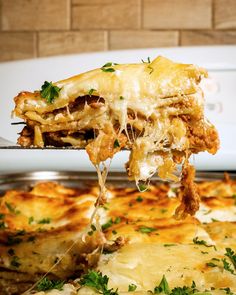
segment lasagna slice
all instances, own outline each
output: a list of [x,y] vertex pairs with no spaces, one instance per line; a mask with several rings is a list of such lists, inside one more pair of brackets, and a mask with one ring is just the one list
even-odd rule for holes
[[45,82],[40,91],[30,92],[21,92],[15,99],[15,105],[14,114],[24,120],[26,124],[18,140],[19,144],[26,147],[35,146],[41,147],[50,146],[71,146],[81,148],[85,148],[93,164],[97,166],[108,158],[112,158],[114,154],[124,148],[131,151],[129,160],[126,166],[129,178],[135,180],[137,184],[141,181],[146,182],[156,171],[162,179],[178,180],[176,168],[178,164],[184,164],[184,171],[182,179],[183,187],[183,205],[178,211],[178,215],[183,215],[187,212],[193,215],[198,208],[198,199],[196,189],[193,183],[194,171],[188,164],[188,159],[192,153],[207,151],[213,154],[217,151],[219,144],[218,135],[213,125],[204,118],[204,96],[199,84],[202,78],[207,77],[207,72],[203,69],[190,64],[177,64],[161,56],[150,62],[144,62],[140,64],[120,64],[107,63],[102,67],[56,83]]

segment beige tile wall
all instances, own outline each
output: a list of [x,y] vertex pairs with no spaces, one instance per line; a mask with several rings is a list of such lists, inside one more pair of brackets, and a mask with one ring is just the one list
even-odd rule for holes
[[0,0],[0,61],[4,61],[55,55],[95,51],[131,48],[162,47],[190,45],[236,44],[236,0]]

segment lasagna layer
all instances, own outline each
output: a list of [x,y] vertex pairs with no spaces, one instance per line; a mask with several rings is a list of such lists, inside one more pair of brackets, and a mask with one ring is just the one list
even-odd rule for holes
[[[193,65],[175,63],[163,57],[157,57],[154,61],[138,64],[128,64],[120,65],[109,63],[102,67],[59,82],[48,84],[44,90],[32,92],[21,92],[15,99],[15,107],[14,114],[24,120],[26,124],[18,141],[19,145],[43,147],[47,145],[60,146],[72,146],[86,149],[93,164],[97,165],[109,158],[121,149],[126,148],[131,150],[129,161],[126,166],[129,177],[137,182],[147,180],[157,172],[162,179],[178,180],[176,173],[176,165],[181,164],[193,153],[207,151],[213,154],[217,151],[219,145],[218,136],[214,126],[204,118],[204,100],[203,93],[199,85],[202,78],[207,77],[207,72],[201,68]],[[50,89],[57,94],[48,101]]]
[[[118,288],[118,294],[128,293],[129,285],[133,284],[137,287],[133,294],[147,294],[147,290],[153,290],[158,285],[164,274],[171,289],[176,287],[191,286],[193,280],[198,290],[204,293],[206,289],[212,294],[225,294],[229,287],[232,293],[236,292],[235,268],[233,262],[226,253],[228,247],[236,254],[236,209],[235,204],[236,182],[228,179],[224,181],[202,182],[197,184],[198,190],[202,192],[199,213],[194,217],[189,216],[183,220],[177,220],[173,218],[174,212],[180,204],[179,195],[181,191],[179,187],[174,187],[164,183],[152,183],[148,190],[142,193],[133,188],[108,186],[108,201],[106,205],[100,206],[97,213],[102,230],[101,234],[97,223],[87,229],[93,209],[93,205],[100,190],[96,187],[92,186],[85,189],[75,189],[67,188],[55,183],[39,183],[29,191],[9,191],[1,199],[0,213],[1,219],[0,242],[0,285],[1,295],[18,294],[26,290],[46,273],[49,280],[64,280],[65,284],[61,291],[57,290],[49,291],[45,294],[73,295],[78,294],[96,294],[95,290],[87,287],[81,287],[79,283],[80,276],[90,268],[109,277],[108,288]],[[98,260],[97,248],[102,246],[103,253]],[[81,236],[87,230],[90,234]],[[75,242],[74,248],[69,247]],[[225,196],[226,191],[231,192]],[[219,186],[221,190],[217,193]]]

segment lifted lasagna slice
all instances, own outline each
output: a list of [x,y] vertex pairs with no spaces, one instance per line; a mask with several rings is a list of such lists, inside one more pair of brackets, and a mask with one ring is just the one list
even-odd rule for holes
[[98,166],[100,162],[112,157],[115,153],[124,148],[131,150],[130,157],[126,167],[130,179],[134,179],[136,183],[147,180],[157,172],[162,179],[179,180],[176,176],[176,165],[184,163],[183,182],[190,184],[183,195],[183,203],[189,202],[185,195],[192,195],[191,199],[195,199],[193,204],[182,206],[179,211],[181,215],[185,210],[192,214],[198,209],[198,200],[196,190],[192,184],[194,174],[187,160],[192,153],[207,151],[213,154],[217,151],[219,143],[217,133],[213,125],[204,118],[204,100],[203,93],[199,85],[202,78],[208,76],[206,71],[194,65],[175,63],[163,57],[158,57],[151,62],[144,62],[140,64],[128,64],[120,65],[108,63],[102,67],[56,83],[45,82],[40,91],[30,92],[21,92],[15,99],[16,106],[14,111],[15,115],[25,120],[26,124],[18,140],[19,144],[25,146],[72,146],[86,149],[93,164]]

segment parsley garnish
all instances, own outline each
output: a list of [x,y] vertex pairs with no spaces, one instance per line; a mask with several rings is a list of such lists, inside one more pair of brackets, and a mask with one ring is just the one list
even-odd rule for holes
[[140,196],[139,195],[136,199],[137,202],[142,202],[143,200],[144,199]]
[[87,286],[92,288],[96,290],[98,293],[106,295],[118,295],[117,288],[115,291],[112,287],[112,289],[108,289],[108,284],[109,278],[105,275],[103,276],[101,272],[98,272],[90,270],[89,272],[82,277],[79,283],[83,286]]
[[17,215],[21,213],[19,212],[21,211],[17,210],[16,209],[11,203],[5,202],[5,205],[9,211],[9,212]]
[[128,287],[128,292],[131,292],[136,290],[137,288],[138,287],[134,284],[130,284]]
[[117,224],[121,222],[121,218],[120,217],[116,217],[114,221],[111,219],[109,219],[106,223],[102,225],[102,229],[103,231],[107,229],[113,225],[113,224]]
[[96,89],[91,88],[88,93],[89,96],[91,97],[94,91],[96,91]]
[[140,231],[142,233],[150,233],[153,232],[158,230],[155,228],[142,226],[137,230]]
[[117,231],[116,230],[112,230],[112,234],[116,235],[117,233]]
[[115,69],[111,67],[117,64],[110,62],[109,62],[107,63],[101,67],[101,70],[105,72],[115,72]]
[[38,224],[48,224],[52,221],[51,220],[50,218],[44,218],[40,220],[39,219]]
[[217,267],[217,265],[216,264],[212,262],[209,262],[205,264],[209,267]]
[[18,268],[21,264],[19,261],[19,257],[15,256],[14,255],[10,263],[12,265],[10,266],[17,267]]
[[120,145],[118,140],[117,138],[114,142],[114,148],[116,148],[120,147]]
[[236,253],[234,253],[234,251],[230,248],[226,248],[226,253],[224,255],[228,257],[232,263],[235,269],[236,269]]
[[43,98],[45,98],[48,103],[52,103],[54,99],[58,97],[60,90],[62,89],[52,84],[52,82],[45,81],[43,85],[41,87],[40,93]]
[[225,288],[220,288],[220,290],[224,290],[225,291],[227,295],[234,295],[234,294],[229,287]]
[[151,63],[150,56],[149,58],[148,56],[147,61],[145,61],[142,59],[141,58],[142,63]]
[[34,217],[32,215],[30,218],[29,216],[28,223],[28,224],[32,224],[34,220]]
[[63,290],[64,281],[57,280],[59,281],[50,280],[46,277],[44,278],[37,284],[36,289],[38,291],[44,291],[54,289],[61,290],[59,291]]
[[168,244],[164,244],[163,246],[165,247],[169,247],[176,246],[176,244],[170,244],[172,243]]
[[206,247],[214,247],[215,249],[215,246],[213,245],[208,245],[206,241],[204,240],[199,240],[199,238],[197,237],[193,239],[193,242],[194,244],[203,245]]
[[227,271],[228,271],[233,274],[234,272],[234,271],[231,267],[231,266],[228,261],[224,258],[222,260],[223,264],[223,268]]
[[140,183],[139,185],[138,183],[138,188],[140,192],[143,192],[147,190],[148,186],[142,183]]
[[162,293],[169,294],[170,294],[170,289],[167,281],[165,277],[165,275],[163,275],[162,279],[158,287],[157,285],[154,289],[154,294],[158,294],[164,292]]
[[6,225],[5,222],[1,221],[3,222],[0,222],[0,229],[6,229]]
[[120,96],[120,100],[123,100],[125,98],[122,96]]
[[0,219],[4,219],[5,218],[5,214],[0,213]]

